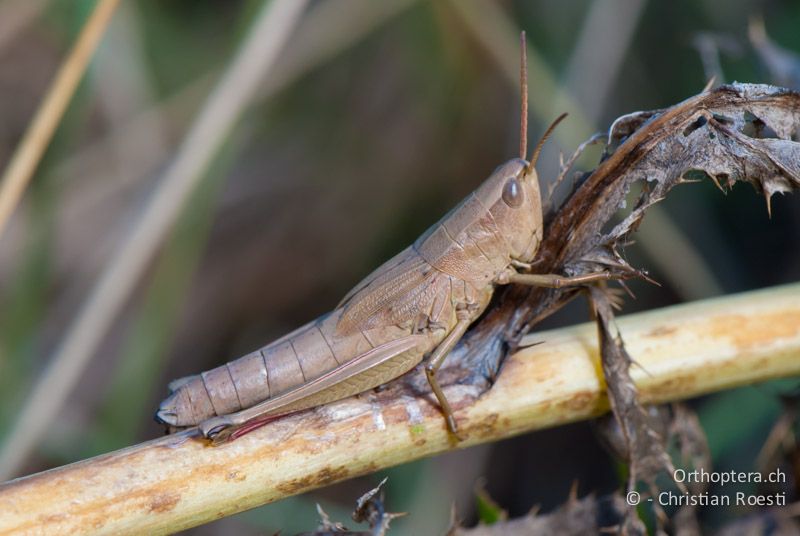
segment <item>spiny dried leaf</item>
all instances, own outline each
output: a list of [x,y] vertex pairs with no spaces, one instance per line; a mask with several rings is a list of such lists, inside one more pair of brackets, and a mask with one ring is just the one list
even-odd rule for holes
[[[800,187],[800,144],[795,141],[800,135],[800,94],[771,86],[739,84],[719,88],[692,98],[659,113],[641,112],[618,119],[609,130],[608,141],[610,154],[554,215],[537,260],[537,269],[560,269],[571,276],[603,268],[622,273],[631,269],[618,253],[628,234],[637,227],[649,206],[663,199],[671,188],[681,183],[688,172],[700,172],[714,179],[724,187],[731,187],[737,181],[749,182],[768,198],[776,192],[787,192]],[[634,208],[623,221],[606,231],[612,216],[623,206],[626,196],[636,182],[642,186],[642,192]]]
[[755,515],[744,517],[728,524],[720,530],[716,532],[716,536],[742,536],[761,535],[768,534],[772,536],[800,536],[800,524],[794,519],[791,511],[786,508],[763,511]]
[[[615,121],[608,133],[606,155],[598,167],[583,180],[561,205],[548,214],[544,240],[535,261],[535,272],[577,275],[605,269],[628,277],[637,273],[621,256],[628,234],[635,229],[649,206],[663,199],[673,186],[690,181],[686,177],[689,173],[707,175],[728,188],[738,181],[748,182],[766,196],[800,188],[800,93],[768,85],[733,84],[702,93],[667,109],[629,114]],[[477,382],[493,379],[503,357],[516,348],[522,336],[536,323],[576,296],[581,289],[548,289],[513,286],[499,291],[487,316],[473,328],[454,352],[453,362],[478,373],[472,379]],[[612,226],[611,222],[624,203],[626,196],[638,184],[642,192],[633,210],[619,223]]]
[[[601,443],[611,455],[620,461],[627,462],[629,458],[628,448],[623,429],[615,415],[611,413],[594,419],[593,423],[596,434]],[[648,415],[648,420],[652,428],[660,437],[668,438],[671,422],[673,417],[667,405],[648,405],[643,407]],[[668,443],[665,439],[665,449]]]
[[[601,287],[589,287],[590,299],[596,317],[601,353],[602,368],[606,379],[608,396],[613,414],[622,436],[622,451],[629,466],[629,478],[627,488],[630,491],[636,490],[638,482],[644,481],[652,497],[657,496],[656,478],[662,471],[670,474],[674,474],[674,467],[670,458],[666,451],[666,437],[658,432],[658,428],[654,426],[650,415],[638,402],[637,391],[628,371],[633,361],[625,349],[621,337],[612,335],[610,325],[613,318],[611,303]],[[635,533],[638,519],[635,508],[630,506],[622,524],[621,532],[626,534]],[[667,517],[656,500],[651,503],[661,530]]]
[[391,520],[406,514],[402,513],[391,513],[385,511],[382,493],[380,493],[381,488],[386,482],[388,478],[384,478],[377,486],[364,494],[356,502],[356,507],[352,515],[353,520],[359,523],[364,522],[368,523],[370,530],[366,531],[360,530],[352,531],[346,528],[342,523],[332,521],[318,504],[317,509],[321,519],[319,527],[316,531],[303,533],[297,536],[384,536],[388,531]]
[[[684,404],[676,403],[671,405],[672,409],[672,419],[670,425],[668,442],[677,444],[681,457],[682,465],[692,470],[701,470],[712,471],[712,461],[707,439],[696,413]],[[688,489],[692,494],[697,495],[707,491],[709,483],[701,480],[688,483]]]
[[755,463],[756,469],[763,473],[768,473],[776,470],[780,470],[789,475],[789,482],[785,483],[783,491],[800,495],[800,444],[798,440],[798,429],[800,429],[800,394],[796,389],[791,392],[781,394],[780,398],[783,406],[783,412],[776,421],[764,442]]
[[394,513],[386,512],[384,506],[384,498],[380,488],[387,482],[388,478],[384,478],[377,486],[363,495],[357,500],[356,507],[352,515],[353,520],[360,523],[367,522],[371,529],[372,536],[384,536],[388,530],[391,521],[396,518],[404,516],[406,513]]
[[[687,405],[677,403],[672,405],[672,418],[667,441],[677,443],[684,467],[690,470],[699,470],[712,471],[711,456],[706,437],[696,414]],[[699,536],[703,533],[698,518],[698,506],[691,504],[684,504],[672,516],[670,523],[674,529],[674,533],[683,536]],[[709,483],[698,479],[688,483],[688,491],[695,497],[707,491]]]
[[332,522],[328,514],[322,509],[321,505],[317,504],[316,506],[318,514],[320,517],[320,524],[318,530],[312,533],[303,533],[303,536],[309,535],[320,536],[326,536],[334,534],[352,534],[341,522]]
[[[540,515],[535,512],[522,517],[489,525],[479,525],[473,528],[452,527],[447,536],[527,536],[533,534],[579,535],[609,533],[620,533],[627,514],[628,509],[622,496],[618,494],[598,498],[593,494],[580,499],[572,497],[560,507],[552,512]],[[645,528],[637,518],[628,535],[645,534]]]
[[[748,182],[769,201],[772,195],[800,189],[800,93],[767,85],[735,84],[706,91],[668,109],[627,114],[614,122],[608,132],[606,152],[599,166],[583,180],[557,209],[548,214],[545,237],[533,264],[537,273],[561,273],[572,277],[605,270],[623,279],[643,275],[626,262],[621,253],[649,207],[658,202],[677,184],[692,182],[687,176],[706,175],[724,190],[739,182]],[[610,325],[614,318],[609,294],[595,285],[588,289],[596,312],[603,365],[612,410],[620,428],[630,466],[629,489],[634,489],[641,478],[655,494],[655,479],[660,470],[672,474],[672,463],[665,451],[664,438],[655,431],[646,412],[637,401],[636,392],[628,371],[631,361],[620,338],[612,335]],[[505,354],[516,349],[522,336],[537,322],[586,290],[578,288],[555,289],[511,287],[498,291],[492,308],[481,322],[470,331],[455,352],[454,360],[474,372],[473,382],[492,380]],[[611,224],[615,215],[625,208],[626,198],[638,186],[640,192],[632,209],[619,223]],[[635,514],[629,512],[621,529],[634,530]],[[656,515],[662,524],[666,516],[656,507]]]
[[296,536],[319,536],[348,535],[352,536],[361,535],[367,535],[367,533],[351,532],[342,524],[338,522],[332,522],[328,514],[322,509],[321,505],[317,504],[316,506],[317,512],[320,517],[320,522],[317,531],[300,533]]
[[611,407],[620,429],[624,440],[626,460],[630,466],[629,489],[635,489],[639,479],[645,482],[655,490],[655,479],[662,470],[672,474],[674,468],[666,450],[666,437],[658,433],[657,428],[653,426],[648,412],[638,403],[637,392],[629,373],[629,369],[632,361],[620,338],[612,335],[610,324],[613,314],[611,307],[605,295],[600,288],[590,287],[591,302],[596,313],[602,360],[602,366],[608,385],[608,395]]
[[[642,409],[647,415],[646,422],[655,436],[662,439],[661,446],[656,448],[654,453],[652,445],[645,444],[646,456],[653,460],[653,456],[659,452],[668,452],[673,448],[679,453],[680,459],[675,464],[687,471],[700,470],[711,471],[711,456],[705,434],[695,413],[683,404],[676,403],[670,405],[646,406]],[[613,413],[595,420],[595,428],[602,442],[616,458],[629,463],[628,443],[624,435],[625,428]],[[683,505],[673,514],[669,521],[669,526],[674,529],[674,533],[688,536],[701,533],[697,517],[697,507],[692,505]],[[708,483],[701,480],[688,483],[688,491],[693,495],[699,495],[708,490]],[[651,465],[649,479],[654,479],[659,465]],[[637,461],[631,470],[642,473],[641,461]],[[659,529],[664,529],[663,522]],[[630,419],[628,425],[635,421]]]
[[[629,516],[630,510],[619,493],[599,498],[592,494],[580,499],[571,498],[560,507],[551,513],[539,515],[534,513],[490,526],[479,525],[474,528],[452,527],[446,536],[518,536],[536,534],[582,535],[587,534],[613,534],[642,535],[647,533],[642,522]],[[729,523],[714,533],[718,536],[745,536],[767,534],[779,536],[800,536],[800,525],[796,519],[795,505],[790,505],[782,508],[771,508],[748,515]],[[694,536],[709,533],[703,530],[690,510],[682,508],[670,520],[670,533],[682,536]],[[630,519],[631,525],[625,524]]]

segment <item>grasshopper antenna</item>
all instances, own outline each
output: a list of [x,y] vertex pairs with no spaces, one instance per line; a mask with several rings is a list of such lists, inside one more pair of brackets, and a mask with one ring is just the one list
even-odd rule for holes
[[520,77],[521,99],[520,126],[520,158],[525,160],[527,155],[528,103],[527,56],[526,35],[525,31],[522,30],[520,38],[521,55],[520,60]]
[[[522,31],[520,37],[520,45],[521,49],[520,62],[521,111],[520,116],[520,158],[525,160],[527,152],[528,108],[528,86],[527,63],[527,56],[526,33]],[[545,132],[533,152],[528,168],[533,168],[545,143],[556,127],[568,114],[564,113],[555,119]]]
[[568,113],[562,113],[550,125],[542,136],[535,149],[534,150],[529,164],[529,168],[534,167],[537,161],[541,151],[545,143],[551,135],[555,129],[562,120],[567,117]]

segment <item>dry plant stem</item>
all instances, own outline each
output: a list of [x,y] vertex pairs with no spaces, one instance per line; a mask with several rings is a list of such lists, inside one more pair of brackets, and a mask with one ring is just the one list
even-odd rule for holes
[[[458,447],[464,447],[598,415],[608,410],[593,323],[536,334],[541,344],[516,353],[506,363],[495,386],[476,401],[477,388],[455,385],[445,389],[456,410],[465,442],[456,444],[448,434],[433,397],[413,398],[397,384],[379,393],[363,395],[280,420],[216,449],[184,435],[166,437],[78,463],[0,485],[0,535],[20,531],[59,534],[75,532],[116,533],[163,533],[175,531],[344,479]],[[800,284],[795,284],[659,310],[620,319],[619,326],[630,352],[640,366],[632,371],[643,402],[666,402],[769,379],[800,374]]]
[[157,248],[176,220],[184,203],[200,180],[204,171],[232,129],[237,119],[256,93],[258,84],[271,68],[304,10],[306,1],[278,0],[267,4],[257,18],[249,35],[232,63],[207,101],[130,235],[123,243],[90,295],[89,299],[33,390],[0,455],[0,480],[14,473],[29,451],[40,439],[63,404],[65,398],[79,378],[89,359],[151,259]]
[[63,115],[112,16],[119,0],[99,0],[90,18],[86,23],[77,41],[59,70],[43,101],[14,154],[0,182],[0,239],[10,217],[22,196]]

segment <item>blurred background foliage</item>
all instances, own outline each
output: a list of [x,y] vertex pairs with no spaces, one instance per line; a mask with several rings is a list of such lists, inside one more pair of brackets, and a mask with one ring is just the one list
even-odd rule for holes
[[[210,167],[173,230],[43,439],[19,473],[30,473],[122,447],[163,433],[150,418],[170,379],[208,369],[240,355],[331,309],[358,280],[411,241],[518,150],[517,40],[519,29],[527,30],[531,57],[532,139],[562,110],[572,114],[539,163],[544,182],[556,175],[559,157],[625,112],[669,106],[700,91],[714,71],[718,81],[793,82],[782,79],[748,39],[748,22],[761,16],[771,39],[786,49],[800,51],[800,4],[791,1],[717,0],[659,2],[639,0],[521,1],[326,0],[312,3],[262,91]],[[212,84],[231,57],[261,2],[167,1],[123,2],[33,181],[0,244],[0,439],[5,441],[28,391],[150,194]],[[482,476],[489,495],[516,517],[538,503],[545,511],[565,501],[574,481],[580,494],[611,491],[620,485],[617,468],[595,440],[590,423],[578,423],[414,463],[248,512],[191,531],[196,534],[256,534],[310,530],[317,522],[314,502],[321,502],[334,519],[345,519],[354,499],[388,474],[387,507],[411,514],[394,522],[392,534],[437,534],[447,526],[452,501],[463,520],[474,519],[474,484]],[[800,279],[800,198],[776,197],[769,220],[762,199],[741,185],[724,197],[710,183],[679,187],[644,226],[627,253],[633,264],[649,269],[662,287],[635,282],[625,313]],[[6,164],[56,69],[95,3],[89,0],[2,0],[0,10],[0,164]],[[707,432],[717,469],[749,469],[781,407],[777,395],[794,384],[786,381],[722,393],[692,402]],[[588,320],[584,304],[573,304],[544,324],[548,327]],[[578,165],[588,170],[596,163],[600,150],[588,151]],[[714,525],[724,513],[716,512],[705,520]]]

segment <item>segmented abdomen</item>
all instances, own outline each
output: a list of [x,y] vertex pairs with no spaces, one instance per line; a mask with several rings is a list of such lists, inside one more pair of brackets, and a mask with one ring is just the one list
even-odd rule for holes
[[[366,336],[360,330],[344,336],[336,336],[336,326],[341,310],[336,311],[304,326],[284,337],[252,353],[196,376],[190,377],[175,387],[172,393],[162,404],[158,415],[164,421],[175,426],[193,426],[216,415],[224,415],[245,409],[262,401],[281,394],[320,376],[373,348]],[[396,336],[409,331],[398,328]]]

